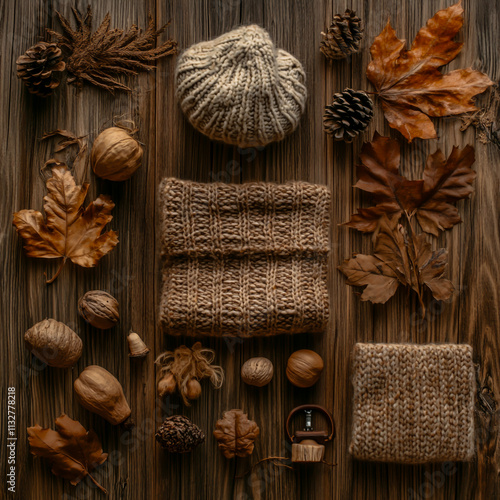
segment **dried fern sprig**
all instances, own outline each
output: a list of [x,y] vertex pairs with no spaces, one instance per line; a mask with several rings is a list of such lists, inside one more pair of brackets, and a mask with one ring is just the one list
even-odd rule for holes
[[174,40],[170,39],[156,48],[155,43],[159,35],[165,31],[170,22],[157,30],[151,14],[149,17],[147,30],[143,31],[134,24],[126,30],[118,29],[110,29],[111,18],[108,12],[98,29],[92,34],[92,11],[89,5],[86,15],[82,16],[76,9],[72,8],[76,23],[76,29],[73,29],[69,21],[57,11],[56,13],[61,24],[63,33],[48,29],[48,34],[55,37],[60,47],[68,53],[66,68],[70,76],[66,82],[79,86],[88,83],[112,92],[116,90],[131,91],[129,87],[117,80],[115,76],[122,75],[133,76],[142,71],[150,71],[156,67],[150,63],[158,59],[175,53],[177,44]]

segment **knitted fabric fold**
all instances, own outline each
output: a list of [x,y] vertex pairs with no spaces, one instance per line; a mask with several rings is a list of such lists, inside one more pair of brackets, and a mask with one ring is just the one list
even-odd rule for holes
[[217,183],[205,184],[166,178],[160,186],[163,271],[163,282],[160,309],[160,324],[164,332],[173,335],[197,335],[249,337],[274,335],[284,333],[310,333],[324,331],[328,320],[329,304],[327,281],[327,260],[329,249],[329,219],[330,195],[327,187],[303,182],[291,182],[283,184],[264,183],[228,184]]
[[359,460],[406,463],[412,464],[447,461],[470,461],[474,455],[474,401],[475,381],[471,347],[467,345],[456,345],[356,344],[353,356],[353,375],[354,395],[353,426],[350,453]]

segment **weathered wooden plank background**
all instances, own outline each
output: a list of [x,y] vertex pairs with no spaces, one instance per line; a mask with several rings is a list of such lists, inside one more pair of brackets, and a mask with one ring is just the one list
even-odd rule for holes
[[[30,457],[25,429],[30,425],[53,426],[54,419],[64,411],[98,433],[110,458],[96,474],[115,499],[315,499],[500,499],[498,435],[498,412],[477,408],[477,460],[470,464],[420,466],[415,467],[354,462],[347,453],[350,425],[349,353],[356,341],[469,342],[474,348],[480,386],[490,388],[494,398],[500,391],[499,295],[500,269],[497,258],[500,245],[499,152],[477,142],[476,193],[459,207],[465,222],[434,241],[450,250],[450,276],[459,291],[448,305],[432,304],[426,322],[420,321],[416,300],[402,292],[383,307],[360,302],[335,267],[353,252],[370,250],[370,239],[340,227],[361,200],[353,190],[356,157],[363,142],[375,131],[390,134],[379,108],[368,132],[351,145],[334,144],[322,133],[322,112],[332,93],[348,87],[372,90],[363,72],[370,58],[368,48],[389,17],[400,36],[412,40],[418,28],[437,10],[451,4],[450,0],[354,0],[347,5],[337,0],[104,0],[93,3],[96,24],[110,10],[113,25],[123,28],[135,22],[144,27],[150,10],[159,22],[173,21],[168,33],[178,40],[180,48],[221,34],[240,24],[258,23],[268,29],[276,44],[300,58],[307,72],[309,95],[307,110],[298,131],[281,143],[241,155],[235,148],[213,143],[195,132],[184,119],[174,99],[174,57],[159,63],[157,71],[129,82],[135,88],[132,94],[113,96],[89,87],[78,93],[64,85],[46,102],[30,96],[14,74],[15,59],[41,36],[44,26],[56,27],[55,9],[70,17],[70,6],[85,10],[87,1],[4,0],[0,4],[1,73],[0,78],[1,193],[0,200],[2,257],[0,314],[2,341],[0,356],[2,371],[2,499],[6,491],[5,434],[7,386],[17,388],[17,499],[99,498],[103,495],[87,481],[76,487],[52,475],[46,464]],[[217,351],[217,361],[226,369],[227,381],[219,392],[204,385],[203,396],[189,408],[177,407],[177,399],[163,405],[155,396],[155,355],[184,341],[161,337],[156,328],[160,275],[158,240],[157,185],[165,175],[204,181],[288,180],[299,179],[328,184],[333,191],[331,272],[330,277],[332,314],[330,329],[322,336],[299,336],[240,342],[203,341]],[[53,285],[45,286],[42,272],[55,270],[56,264],[26,258],[11,223],[11,212],[24,208],[40,208],[45,191],[41,167],[50,156],[53,145],[38,142],[43,133],[60,127],[94,137],[118,116],[136,121],[146,152],[143,168],[127,183],[99,181],[89,170],[76,173],[79,179],[91,181],[91,195],[110,194],[116,203],[111,227],[119,231],[120,245],[92,271],[68,266]],[[338,464],[335,468],[323,466],[297,468],[296,474],[285,469],[263,468],[242,480],[234,478],[260,457],[287,454],[283,421],[294,406],[308,402],[326,405],[334,414],[338,436],[327,452],[327,459]],[[101,364],[122,381],[137,427],[130,435],[81,408],[73,396],[72,383],[82,369],[89,364]],[[500,10],[497,0],[463,0],[467,20],[460,36],[466,46],[451,68],[471,66],[486,71],[495,82],[499,79]],[[25,349],[21,338],[27,328],[46,317],[53,317],[73,327],[84,340],[84,354],[73,371],[42,367]],[[349,60],[328,65],[318,50],[320,34],[334,14],[352,6],[367,23],[363,52]],[[252,460],[226,461],[219,452],[210,433],[223,410],[242,407],[262,430]],[[208,440],[194,454],[180,457],[164,454],[155,443],[154,430],[166,412],[184,412],[205,430]],[[453,146],[475,142],[473,130],[461,134],[458,119],[436,121],[440,139],[403,146],[404,175],[420,177],[426,156],[440,146],[447,155]],[[121,323],[115,330],[101,333],[90,328],[77,314],[77,299],[89,289],[109,290],[121,304]],[[288,354],[306,346],[325,355],[326,368],[320,382],[311,390],[292,389],[284,374]],[[276,375],[269,388],[251,389],[239,380],[241,362],[254,355],[266,355],[274,361]],[[128,359],[125,337],[130,329],[141,333],[154,352],[142,363]]]

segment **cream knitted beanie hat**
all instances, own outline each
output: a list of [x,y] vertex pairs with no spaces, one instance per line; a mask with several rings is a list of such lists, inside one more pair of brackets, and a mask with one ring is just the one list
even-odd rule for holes
[[281,139],[296,129],[304,109],[306,97],[305,74],[301,63],[286,51],[275,48],[267,32],[258,25],[240,27],[213,40],[196,44],[187,49],[179,58],[176,71],[177,94],[182,110],[195,128],[212,139],[243,147],[262,146]]

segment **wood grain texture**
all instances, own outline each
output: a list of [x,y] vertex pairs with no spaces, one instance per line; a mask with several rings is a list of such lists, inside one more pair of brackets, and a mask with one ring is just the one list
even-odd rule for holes
[[[349,87],[373,91],[363,72],[370,60],[368,46],[390,18],[400,37],[410,41],[435,11],[451,4],[446,0],[353,0],[350,5],[367,22],[362,54],[329,65],[318,50],[321,34],[333,15],[347,6],[337,0],[105,0],[93,3],[96,24],[110,10],[113,26],[124,28],[135,22],[144,28],[149,10],[160,24],[172,19],[168,33],[179,42],[179,49],[221,34],[241,24],[257,23],[268,29],[277,46],[289,51],[305,64],[309,94],[306,112],[296,133],[280,143],[258,150],[244,150],[213,143],[193,130],[181,114],[174,97],[175,56],[159,62],[157,71],[128,82],[135,88],[131,95],[112,95],[90,87],[78,92],[64,85],[46,102],[32,97],[15,77],[14,60],[42,34],[43,26],[56,27],[55,9],[69,17],[71,5],[84,10],[88,2],[20,0],[0,2],[0,69],[1,192],[0,201],[2,257],[0,315],[3,344],[1,352],[2,496],[7,498],[4,481],[7,468],[4,450],[7,387],[14,386],[17,394],[17,493],[9,497],[23,499],[98,499],[103,495],[86,480],[77,488],[51,474],[48,465],[30,456],[25,430],[30,425],[50,426],[62,411],[96,431],[110,457],[96,475],[114,499],[246,500],[250,499],[367,500],[426,499],[488,500],[500,498],[497,396],[500,392],[499,281],[498,249],[500,245],[499,151],[475,142],[474,131],[459,132],[460,119],[436,120],[439,139],[403,146],[402,174],[420,179],[427,155],[440,147],[447,156],[454,145],[476,144],[476,193],[458,207],[465,222],[442,235],[432,244],[450,249],[449,275],[458,291],[449,304],[432,303],[426,321],[420,319],[415,298],[401,291],[383,307],[361,302],[335,267],[354,252],[370,252],[370,238],[339,226],[366,198],[354,191],[356,155],[375,130],[402,139],[388,127],[378,107],[369,130],[352,144],[334,143],[322,133],[322,113],[333,92]],[[218,392],[204,383],[202,397],[188,409],[176,398],[166,402],[156,399],[154,357],[191,339],[163,338],[156,329],[161,269],[158,244],[157,186],[165,175],[200,181],[303,180],[328,184],[333,194],[330,286],[332,317],[328,332],[323,335],[270,338],[255,341],[203,340],[204,345],[214,348],[228,380]],[[348,455],[352,390],[350,382],[349,354],[357,341],[398,342],[468,342],[473,346],[482,403],[477,405],[477,459],[469,464],[405,466],[356,462]],[[79,180],[91,180],[90,197],[109,193],[116,205],[110,227],[119,231],[120,245],[93,270],[67,266],[54,284],[46,287],[42,272],[53,273],[57,264],[26,258],[11,223],[12,212],[25,208],[40,209],[45,190],[41,168],[50,155],[53,144],[38,141],[44,132],[62,127],[93,138],[117,116],[135,120],[146,152],[142,169],[125,184],[99,180],[88,170],[75,173]],[[297,467],[296,473],[266,465],[243,479],[237,479],[255,460],[271,455],[291,455],[283,427],[288,411],[301,403],[321,403],[334,413],[338,437],[327,447],[326,459],[338,466]],[[500,9],[496,0],[464,0],[466,23],[458,38],[466,45],[449,69],[472,66],[499,81]],[[121,380],[137,427],[129,434],[78,406],[71,385],[85,365],[100,364]],[[24,348],[22,337],[25,330],[45,317],[54,317],[75,329],[84,341],[84,354],[73,371],[42,367]],[[228,461],[219,453],[211,431],[224,410],[241,407],[262,429],[253,458]],[[161,451],[154,441],[154,430],[167,413],[185,413],[207,433],[206,442],[192,455],[172,456]],[[99,332],[86,325],[77,313],[77,299],[90,289],[106,289],[118,298],[121,308],[120,326],[108,332]],[[310,348],[322,354],[327,364],[320,382],[310,390],[294,389],[285,378],[286,358],[298,348]],[[271,385],[261,389],[244,386],[238,374],[244,360],[259,355],[270,357],[276,368]],[[126,335],[130,329],[139,332],[153,351],[143,362],[127,358]]]

